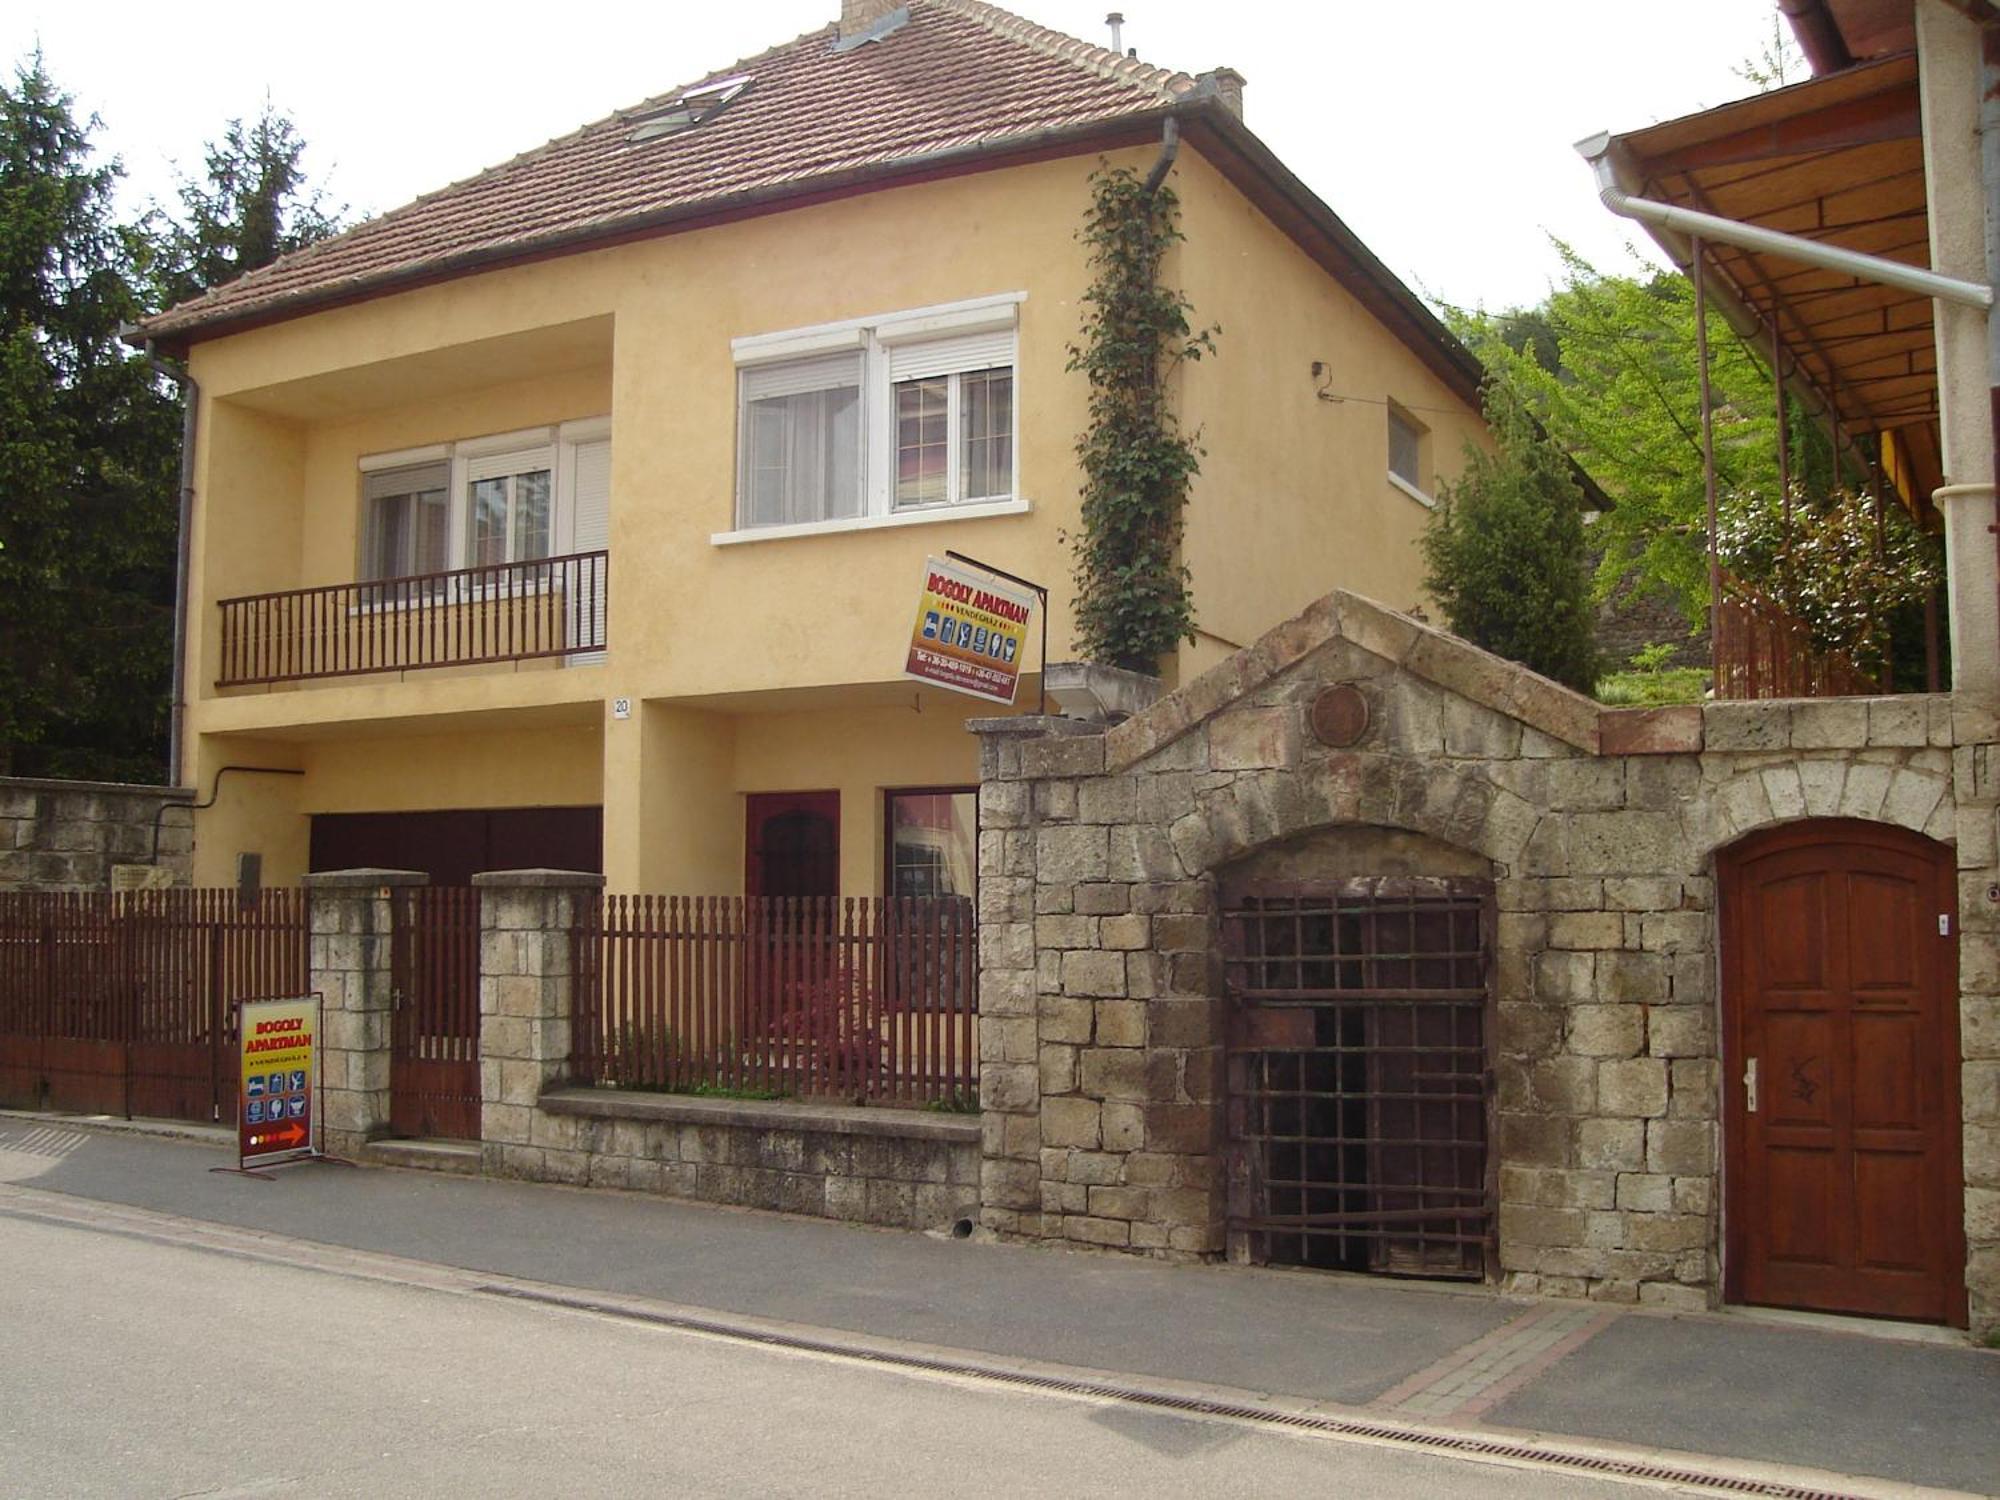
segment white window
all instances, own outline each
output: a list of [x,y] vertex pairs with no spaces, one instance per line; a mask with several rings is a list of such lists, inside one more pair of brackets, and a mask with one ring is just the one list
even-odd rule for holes
[[528,561],[604,549],[607,530],[610,421],[600,418],[362,458],[361,577],[372,581]]
[[1424,503],[1431,503],[1424,481],[1423,467],[1428,430],[1392,402],[1387,407],[1388,452],[1389,456],[1388,471],[1391,478]]
[[441,572],[449,567],[450,465],[444,461],[381,469],[364,476],[363,576],[367,581]]
[[465,565],[475,567],[549,557],[554,503],[554,456],[551,448],[477,457],[466,462],[465,498],[468,533]]
[[1017,435],[1015,389],[1017,296],[1009,296],[735,341],[739,388],[737,525],[746,529],[878,520],[934,508],[1014,502],[1017,490]]
[[892,503],[895,509],[1007,498],[1014,493],[1013,391],[1015,336],[1012,328],[958,337],[897,344],[887,350],[895,435]]
[[858,515],[862,505],[862,355],[854,352],[746,369],[741,375],[741,511],[744,525],[794,524]]

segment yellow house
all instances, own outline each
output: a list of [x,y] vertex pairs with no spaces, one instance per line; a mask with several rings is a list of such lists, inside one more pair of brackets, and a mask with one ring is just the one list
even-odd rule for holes
[[[185,356],[196,390],[176,744],[181,780],[199,789],[195,882],[230,884],[253,854],[265,883],[360,863],[423,868],[448,881],[480,868],[600,863],[614,890],[921,893],[969,888],[977,750],[963,723],[994,709],[903,677],[923,561],[955,550],[1048,586],[1051,655],[1067,655],[1085,380],[1066,369],[1090,272],[1078,232],[1100,162],[1168,171],[1186,232],[1165,275],[1221,333],[1218,354],[1177,374],[1179,415],[1206,450],[1184,537],[1201,635],[1162,667],[1171,681],[1205,668],[1336,585],[1405,607],[1421,599],[1420,536],[1438,477],[1480,433],[1477,362],[1242,123],[1242,79],[1225,69],[1191,78],[1040,28],[977,0],[845,0],[838,23],[594,124],[168,311],[142,330],[159,351]],[[1034,709],[1040,663],[1029,656],[1018,707]]]

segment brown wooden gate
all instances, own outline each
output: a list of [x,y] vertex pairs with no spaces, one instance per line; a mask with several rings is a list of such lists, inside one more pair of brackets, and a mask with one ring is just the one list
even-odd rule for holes
[[467,887],[409,887],[398,891],[393,965],[394,1003],[391,1031],[391,1131],[406,1137],[476,1140],[480,1139],[479,1006],[480,932],[478,890]]
[[1755,835],[1719,855],[1725,1034],[1726,1292],[1744,1302],[1964,1324],[1966,1318],[1959,1110],[1955,867],[1950,848],[1893,827],[1846,820],[1819,820]]
[[265,890],[246,897],[234,889],[181,889],[131,893],[0,893],[0,1106],[233,1123],[237,1104],[235,1004],[245,998],[301,995],[308,988],[306,902],[300,890]]
[[1230,1237],[1257,1262],[1479,1279],[1487,1273],[1493,1245],[1496,1174],[1491,1155],[1490,985],[1491,882],[1472,878],[1397,877],[1318,882],[1249,882],[1225,890],[1224,934],[1229,990]]

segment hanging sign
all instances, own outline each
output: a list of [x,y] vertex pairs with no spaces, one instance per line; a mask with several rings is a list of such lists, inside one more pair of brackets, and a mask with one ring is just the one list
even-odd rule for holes
[[1029,591],[956,562],[929,558],[927,564],[904,675],[1007,706],[1014,701],[1036,598]]
[[313,1154],[313,1079],[319,1004],[314,996],[243,1002],[240,1007],[239,1157],[244,1165]]

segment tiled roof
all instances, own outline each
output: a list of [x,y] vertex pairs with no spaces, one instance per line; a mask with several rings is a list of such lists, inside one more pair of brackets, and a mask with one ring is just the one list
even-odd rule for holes
[[[289,304],[312,305],[555,246],[574,246],[672,215],[762,194],[811,191],[816,179],[838,179],[955,150],[971,149],[1158,111],[1197,89],[1194,80],[1041,27],[978,0],[911,0],[909,21],[880,40],[836,51],[832,25],[602,120],[289,256],[152,318],[142,332],[169,341],[208,326],[284,315]],[[686,131],[634,142],[637,119],[669,106],[691,87],[743,73],[753,75],[750,87],[713,116]]]

